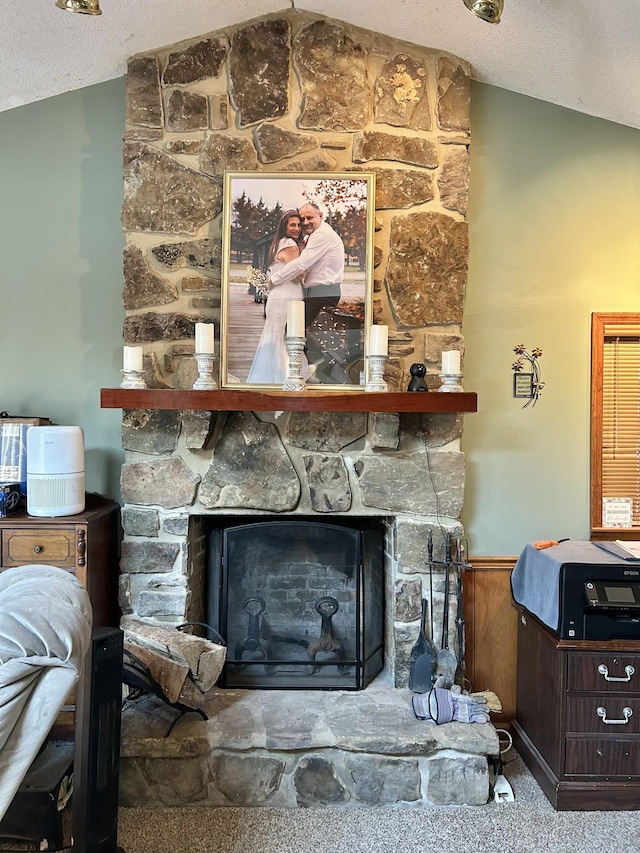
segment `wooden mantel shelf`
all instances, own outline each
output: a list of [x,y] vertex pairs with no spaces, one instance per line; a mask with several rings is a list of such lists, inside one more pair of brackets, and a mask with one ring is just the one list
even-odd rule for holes
[[101,389],[101,408],[176,410],[243,411],[298,411],[469,413],[477,412],[477,394],[469,392],[448,393],[430,392],[375,392],[353,391],[349,392],[323,391],[286,392],[275,390],[262,391],[248,390],[231,390],[201,391],[170,389],[134,389]]

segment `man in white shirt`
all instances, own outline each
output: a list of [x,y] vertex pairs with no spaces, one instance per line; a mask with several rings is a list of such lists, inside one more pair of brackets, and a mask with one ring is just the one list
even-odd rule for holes
[[281,269],[273,273],[270,280],[273,287],[303,276],[303,288],[305,304],[305,332],[323,307],[336,307],[341,297],[341,287],[344,277],[345,252],[343,241],[335,231],[324,221],[323,214],[315,203],[306,203],[299,209],[303,233],[307,238],[304,248],[299,256],[289,262]]

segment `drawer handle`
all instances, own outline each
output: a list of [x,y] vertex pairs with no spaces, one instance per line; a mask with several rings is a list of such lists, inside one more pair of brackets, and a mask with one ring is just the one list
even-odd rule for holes
[[627,724],[633,713],[632,709],[629,707],[623,707],[622,712],[624,719],[607,719],[607,710],[603,707],[598,707],[596,710],[597,715],[602,718],[603,722],[606,724]]
[[77,536],[77,558],[78,566],[84,566],[86,563],[86,531],[80,529]]
[[631,665],[627,665],[625,668],[626,677],[614,677],[608,675],[608,667],[604,664],[600,664],[598,667],[598,673],[602,674],[605,680],[611,682],[630,682],[631,678],[635,672],[635,668]]
[[43,551],[43,547],[40,545],[35,545],[33,551],[34,549],[34,553],[38,554],[42,552]]

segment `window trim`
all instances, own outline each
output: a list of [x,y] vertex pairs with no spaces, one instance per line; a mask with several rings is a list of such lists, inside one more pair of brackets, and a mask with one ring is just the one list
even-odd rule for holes
[[607,313],[593,312],[592,316],[591,331],[591,408],[590,469],[590,516],[591,538],[609,539],[622,538],[639,538],[639,528],[602,528],[602,504],[603,454],[602,450],[603,436],[603,393],[605,329],[612,325],[638,325],[640,331],[640,313],[627,312]]

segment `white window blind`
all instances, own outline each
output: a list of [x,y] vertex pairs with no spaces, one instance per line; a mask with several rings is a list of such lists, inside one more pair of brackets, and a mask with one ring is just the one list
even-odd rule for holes
[[640,327],[637,323],[626,325],[618,323],[610,326],[605,325],[603,345],[602,380],[602,498],[631,498],[633,502],[633,526],[640,525]]

